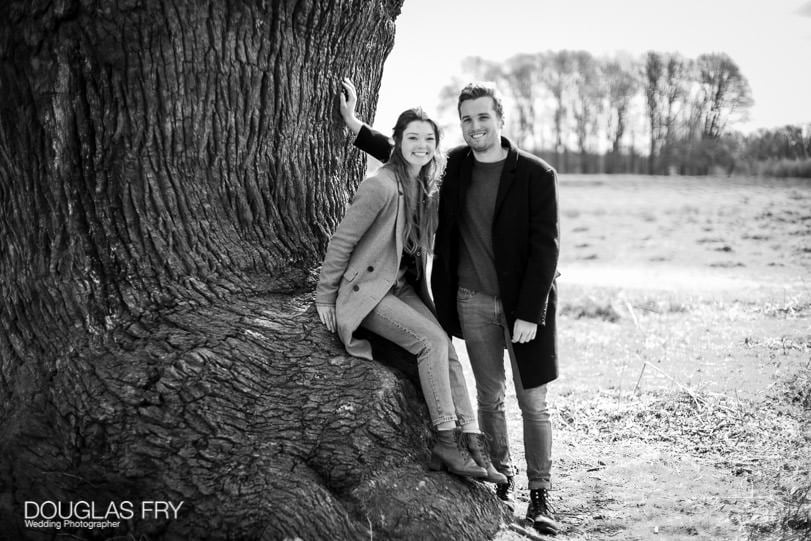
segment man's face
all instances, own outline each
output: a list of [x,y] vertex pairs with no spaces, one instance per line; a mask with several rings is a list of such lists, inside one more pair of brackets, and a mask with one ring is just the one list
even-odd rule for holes
[[460,106],[460,119],[463,136],[467,144],[476,152],[484,152],[501,146],[501,132],[503,123],[496,113],[493,99],[487,95],[476,99],[463,101]]

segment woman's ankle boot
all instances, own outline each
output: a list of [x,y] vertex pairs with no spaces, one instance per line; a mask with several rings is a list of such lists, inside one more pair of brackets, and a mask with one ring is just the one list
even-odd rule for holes
[[470,455],[468,451],[460,442],[456,430],[441,430],[437,432],[437,441],[432,450],[431,460],[429,464],[430,469],[435,470],[440,470],[445,469],[457,475],[478,478],[482,478],[487,477],[487,471],[483,468],[477,465]]
[[484,435],[479,433],[462,433],[463,441],[477,465],[485,469],[487,473],[486,480],[493,483],[500,484],[507,483],[507,477],[496,470],[490,458],[488,446]]

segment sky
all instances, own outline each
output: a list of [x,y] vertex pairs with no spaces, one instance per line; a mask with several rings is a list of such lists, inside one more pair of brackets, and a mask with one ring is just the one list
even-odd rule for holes
[[640,56],[649,50],[680,53],[689,58],[712,52],[725,52],[737,63],[750,84],[754,101],[748,122],[731,126],[747,133],[759,128],[775,128],[783,125],[811,123],[811,0],[406,0],[397,21],[394,49],[386,61],[374,126],[389,133],[400,111],[421,104],[431,115],[437,112],[437,93],[459,72],[462,58],[475,55],[494,60],[503,60],[514,54],[566,49],[589,51],[596,56],[614,56],[618,51]]

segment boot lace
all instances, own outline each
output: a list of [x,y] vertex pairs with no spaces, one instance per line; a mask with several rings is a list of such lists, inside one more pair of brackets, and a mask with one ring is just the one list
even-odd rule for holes
[[544,489],[536,489],[530,491],[530,501],[531,499],[530,509],[533,514],[542,514],[551,518],[555,512],[549,500],[548,490]]
[[477,454],[484,463],[486,468],[491,464],[488,437],[482,433],[466,433],[462,432],[460,440],[464,443],[461,443],[471,452],[469,453],[475,457]]
[[463,458],[472,458],[469,448],[469,441],[468,434],[462,432],[458,432],[455,439],[457,448]]

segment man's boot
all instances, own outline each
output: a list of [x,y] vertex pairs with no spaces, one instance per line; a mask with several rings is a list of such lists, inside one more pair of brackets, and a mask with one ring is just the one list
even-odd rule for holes
[[515,511],[515,502],[514,493],[515,491],[514,476],[506,476],[506,482],[497,484],[496,489],[496,496],[506,504],[510,510]]
[[554,518],[554,512],[549,501],[548,489],[535,489],[530,491],[530,502],[527,510],[526,519],[531,522],[536,531],[542,534],[549,535],[556,535],[559,529],[559,525]]

